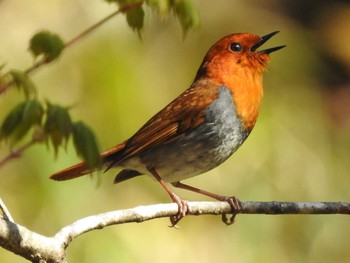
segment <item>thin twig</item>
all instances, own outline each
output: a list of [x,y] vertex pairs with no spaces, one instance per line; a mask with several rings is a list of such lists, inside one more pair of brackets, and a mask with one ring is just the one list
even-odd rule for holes
[[280,202],[276,201],[266,202],[259,202],[247,201],[242,203],[242,210],[237,213],[246,214],[266,214],[270,215],[293,214],[339,214],[346,214],[350,215],[350,203],[342,202]]
[[14,81],[8,81],[10,82],[6,82],[0,83],[1,84],[0,87],[0,96],[3,92],[4,94],[14,83]]
[[[118,14],[126,12],[130,10],[138,8],[142,5],[143,1],[139,1],[141,2],[137,2],[123,5],[119,7],[119,9],[103,19],[93,25],[72,39],[67,42],[66,43],[64,47],[64,49],[65,49],[72,46],[91,33],[106,22]],[[44,65],[48,64],[52,62],[52,60],[48,60],[45,58],[41,58],[43,59],[39,60],[31,66],[25,70],[23,71],[27,74],[31,74],[36,70],[40,68]],[[0,87],[0,95],[8,90],[14,83],[13,81],[3,83]]]
[[65,48],[69,47],[73,45],[84,37],[85,37],[96,29],[103,24],[115,16],[121,13],[126,12],[130,10],[135,8],[139,8],[142,4],[142,1],[139,2],[133,3],[132,3],[121,6],[119,9],[103,19],[98,22],[85,30],[74,38],[69,41],[65,44]]
[[8,162],[16,158],[17,158],[21,157],[24,151],[38,142],[38,140],[34,138],[32,140],[20,147],[14,150],[11,150],[11,151],[7,156],[0,160],[0,168]]
[[9,211],[4,203],[0,197],[0,208],[2,212],[5,219],[6,220],[10,221],[10,222],[14,223],[14,221]]

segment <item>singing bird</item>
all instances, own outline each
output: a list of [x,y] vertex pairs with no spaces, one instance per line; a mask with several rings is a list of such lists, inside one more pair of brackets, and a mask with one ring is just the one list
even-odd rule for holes
[[[261,37],[250,33],[240,33],[232,34],[222,38],[211,47],[204,58],[199,68],[192,85],[144,124],[132,137],[111,149],[101,154],[102,161],[107,170],[113,167],[119,167],[123,169],[115,176],[114,183],[118,183],[145,174],[151,174],[163,187],[178,206],[178,215],[171,218],[173,226],[189,212],[188,202],[180,198],[168,187],[167,182],[177,187],[203,194],[221,201],[226,201],[231,205],[233,215],[239,208],[240,204],[238,198],[222,196],[181,183],[180,181],[206,172],[218,166],[231,156],[244,142],[252,130],[256,122],[263,94],[262,75],[270,59],[269,54],[286,46],[279,46],[262,50],[256,50],[279,31],[276,31]],[[58,181],[72,179],[93,172],[93,169],[88,169],[85,163],[80,163],[53,174],[50,178]],[[228,224],[233,223],[234,216],[229,220],[223,215],[223,221]]]

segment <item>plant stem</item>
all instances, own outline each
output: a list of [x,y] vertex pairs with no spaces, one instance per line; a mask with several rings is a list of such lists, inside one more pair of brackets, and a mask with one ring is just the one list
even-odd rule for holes
[[[83,38],[91,33],[99,27],[115,16],[121,13],[127,12],[127,11],[138,8],[142,5],[143,1],[139,1],[141,2],[137,2],[123,5],[123,6],[118,7],[120,8],[114,12],[93,25],[85,30],[81,33],[72,39],[65,43],[64,49],[68,48],[80,41]],[[42,58],[42,59],[36,62],[31,66],[25,70],[23,71],[27,74],[31,74],[44,65],[48,64],[52,62],[52,60],[47,60],[46,58]],[[0,95],[6,92],[9,88],[13,86],[14,82],[10,80],[10,81],[0,84]]]

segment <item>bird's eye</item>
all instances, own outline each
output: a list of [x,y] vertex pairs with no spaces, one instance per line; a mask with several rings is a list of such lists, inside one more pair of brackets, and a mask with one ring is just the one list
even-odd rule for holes
[[238,43],[234,42],[230,44],[230,50],[234,52],[238,52],[242,50],[242,46]]

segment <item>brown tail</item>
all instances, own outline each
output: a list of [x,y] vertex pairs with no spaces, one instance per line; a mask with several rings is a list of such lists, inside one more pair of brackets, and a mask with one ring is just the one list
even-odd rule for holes
[[[85,162],[82,162],[77,164],[60,171],[50,176],[50,179],[60,181],[73,179],[93,172],[98,168],[91,169],[87,168]],[[105,163],[111,162],[110,157],[122,150],[125,146],[125,142],[116,146],[111,149],[104,152],[101,155],[102,162]]]

